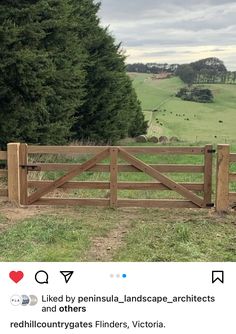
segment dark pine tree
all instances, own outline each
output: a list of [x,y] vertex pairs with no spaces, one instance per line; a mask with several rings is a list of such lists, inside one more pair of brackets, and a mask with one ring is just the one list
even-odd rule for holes
[[11,141],[24,141],[41,144],[52,143],[63,143],[69,138],[74,119],[75,108],[82,103],[83,91],[83,74],[82,69],[84,62],[84,56],[77,36],[71,33],[72,29],[70,19],[71,6],[67,0],[52,1],[2,0],[0,4],[0,103],[0,145],[2,146]]
[[[76,139],[89,140],[98,143],[114,143],[118,140],[130,134],[138,135],[136,134],[146,133],[147,127],[143,114],[136,96],[132,88],[132,84],[130,79],[126,73],[125,58],[121,50],[120,45],[116,45],[114,38],[109,34],[108,30],[101,27],[97,14],[100,5],[95,3],[91,0],[82,0],[78,2],[74,0],[74,17],[79,21],[84,20],[84,23],[78,31],[78,35],[82,40],[87,53],[87,64],[85,68],[86,74],[86,84],[85,86],[87,94],[84,104],[77,109],[77,122],[73,128]],[[134,122],[139,122],[135,132],[133,129]]]
[[98,142],[113,142],[130,134],[145,133],[147,127],[138,101],[132,87],[131,81],[126,73],[125,60],[120,48],[107,30],[101,27],[97,14],[100,6],[91,0],[1,0],[0,5],[0,116],[0,145],[2,146],[11,141],[25,141],[29,143],[48,144],[64,144],[72,138],[81,139],[87,139]]

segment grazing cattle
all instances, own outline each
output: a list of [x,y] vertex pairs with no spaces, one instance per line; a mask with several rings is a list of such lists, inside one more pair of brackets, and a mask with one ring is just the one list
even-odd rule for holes
[[221,120],[219,120],[219,123],[223,123],[223,121]]

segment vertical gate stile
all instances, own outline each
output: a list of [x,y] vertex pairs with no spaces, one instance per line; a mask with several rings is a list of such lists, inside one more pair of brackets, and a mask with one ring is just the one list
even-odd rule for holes
[[27,205],[28,203],[28,175],[27,166],[26,166],[28,163],[28,145],[26,144],[20,144],[19,162],[20,166],[20,204],[23,205]]
[[117,195],[118,183],[117,185],[118,179],[118,148],[116,147],[111,147],[110,150],[110,207],[112,208],[116,208],[117,206]]
[[213,161],[213,146],[211,145],[207,145],[205,146],[204,155],[204,207],[210,207],[212,204],[212,181]]
[[18,143],[9,143],[7,146],[7,155],[8,175],[8,197],[9,201],[13,203],[18,206],[19,206],[20,202],[20,194],[19,173],[19,150],[20,144]]
[[220,213],[228,212],[229,208],[229,185],[230,153],[230,146],[226,144],[224,145],[218,145],[217,152],[217,172],[216,179],[217,177],[216,188],[216,210],[219,214]]

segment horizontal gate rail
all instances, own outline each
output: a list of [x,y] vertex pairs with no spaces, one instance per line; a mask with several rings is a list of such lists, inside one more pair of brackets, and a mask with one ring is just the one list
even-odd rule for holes
[[[119,190],[171,190],[163,184],[159,182],[117,182],[117,186]],[[110,189],[110,182],[98,181],[74,181],[68,182],[58,188],[65,189],[106,189]],[[204,191],[204,183],[183,183],[179,182],[179,184],[186,188],[190,190],[200,191]],[[29,188],[36,188],[36,189],[44,187],[46,185],[50,185],[54,181],[28,181]]]
[[[104,150],[108,148],[107,146],[28,146],[28,154],[97,154]],[[179,154],[194,155],[199,155],[204,154],[205,147],[159,147],[156,146],[152,147],[142,147],[127,146],[123,147],[119,147],[125,149],[128,153],[133,154],[163,154],[161,155],[167,154],[171,154],[175,155]]]
[[230,173],[229,176],[229,182],[236,182],[236,173]]
[[83,206],[106,207],[110,207],[110,200],[108,199],[94,199],[92,198],[86,199],[68,198],[70,199],[64,198],[42,198],[33,203],[35,204],[33,205],[59,205],[63,206],[65,205],[72,206],[76,205],[77,206]]
[[146,208],[150,207],[163,208],[199,208],[199,206],[195,204],[190,201],[184,200],[162,200],[142,199],[119,199],[118,202],[118,207],[142,207]]
[[7,151],[0,151],[0,160],[7,160]]
[[[150,166],[160,172],[171,173],[204,173],[205,165],[190,165],[172,164],[174,165],[168,164],[150,164]],[[55,171],[59,170],[64,171],[68,171],[75,167],[81,164],[59,163],[38,163],[36,164],[31,164],[24,167],[27,167],[29,171]],[[87,172],[99,172],[110,173],[110,164],[96,164],[96,165],[87,170]],[[118,164],[118,172],[143,172],[135,167],[129,164]]]
[[230,162],[233,163],[231,162],[236,162],[236,153],[231,153],[230,156]]
[[0,170],[0,177],[7,177],[8,175],[8,171],[6,170]]
[[[7,151],[0,151],[0,178],[4,180],[1,183],[0,181],[0,187],[2,187],[2,185],[1,184],[7,182],[5,181],[8,177],[7,162]],[[8,188],[0,188],[0,198],[3,199],[7,199],[8,197]]]

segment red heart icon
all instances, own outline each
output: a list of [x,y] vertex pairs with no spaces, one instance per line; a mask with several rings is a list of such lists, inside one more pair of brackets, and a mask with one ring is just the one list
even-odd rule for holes
[[23,272],[19,271],[18,272],[12,271],[11,271],[9,275],[10,278],[16,283],[17,283],[22,280],[24,276]]

